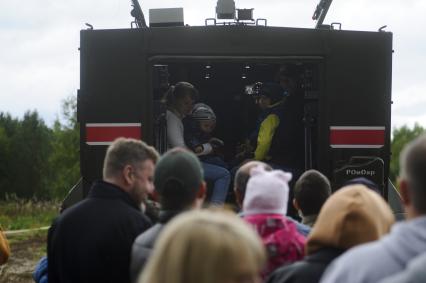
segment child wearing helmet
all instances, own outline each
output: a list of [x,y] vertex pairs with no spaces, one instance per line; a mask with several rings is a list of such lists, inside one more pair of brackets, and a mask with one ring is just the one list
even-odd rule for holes
[[217,152],[224,145],[223,141],[217,138],[212,135],[216,125],[216,116],[211,107],[203,103],[195,104],[189,117],[185,121],[185,144],[198,156],[201,161],[223,167],[228,169],[228,166]]
[[212,136],[212,133],[216,125],[216,116],[211,107],[203,103],[196,103],[193,108],[190,115],[184,120],[184,130],[185,143],[199,158],[202,164],[206,180],[214,183],[212,195],[210,199],[211,204],[222,205],[225,201],[230,183],[231,179],[231,175],[227,168],[227,165],[218,153],[218,149],[224,145],[223,141]]

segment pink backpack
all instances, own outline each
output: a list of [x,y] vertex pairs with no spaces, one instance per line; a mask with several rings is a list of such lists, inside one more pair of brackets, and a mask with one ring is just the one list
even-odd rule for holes
[[304,255],[305,237],[298,233],[295,224],[282,215],[274,214],[257,214],[255,215],[244,216],[245,220],[252,225],[260,236],[266,248],[268,256],[268,262],[262,274],[264,278],[277,268],[294,262],[303,259]]

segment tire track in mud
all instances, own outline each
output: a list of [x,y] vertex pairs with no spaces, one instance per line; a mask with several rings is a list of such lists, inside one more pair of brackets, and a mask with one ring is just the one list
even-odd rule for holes
[[29,229],[13,230],[7,231],[3,231],[3,233],[7,236],[23,234],[31,232],[42,231],[47,230],[51,227],[50,226],[46,226],[44,227]]

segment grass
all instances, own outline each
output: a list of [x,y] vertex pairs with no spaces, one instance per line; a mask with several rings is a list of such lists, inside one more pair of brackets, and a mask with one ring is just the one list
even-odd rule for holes
[[0,225],[4,231],[11,230],[30,229],[49,226],[54,218],[57,217],[59,209],[59,202],[55,201],[47,201],[27,200],[12,198],[0,201]]
[[[47,230],[32,230],[30,231],[22,232],[11,234],[7,236],[11,250],[11,255],[8,262],[4,265],[0,267],[0,282],[19,283],[28,283],[33,282],[31,275],[37,263],[41,257],[46,255],[46,248]],[[59,202],[55,201],[24,200],[10,197],[6,200],[0,201],[0,225],[5,231],[12,230],[31,229],[49,226],[54,218],[57,217],[59,209]]]

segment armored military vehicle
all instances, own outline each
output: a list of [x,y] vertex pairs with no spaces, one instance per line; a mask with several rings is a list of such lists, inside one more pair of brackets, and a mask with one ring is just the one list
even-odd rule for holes
[[109,30],[82,30],[80,37],[80,88],[78,92],[78,120],[80,124],[81,150],[82,195],[86,195],[92,181],[101,177],[102,162],[108,145],[117,137],[130,137],[144,140],[162,152],[166,149],[165,108],[160,99],[169,86],[180,81],[189,81],[200,91],[200,99],[216,110],[217,122],[216,134],[225,141],[225,159],[231,159],[235,154],[235,148],[253,127],[257,113],[248,91],[256,82],[275,81],[282,66],[291,66],[292,75],[295,79],[297,91],[303,100],[303,108],[292,110],[294,117],[298,117],[302,135],[294,150],[299,153],[304,169],[315,168],[326,174],[336,189],[347,180],[357,177],[365,177],[377,183],[385,198],[398,198],[388,181],[390,156],[392,61],[392,33],[381,30],[374,32],[342,30],[340,24],[324,25],[323,21],[331,1],[321,0],[313,17],[318,20],[315,28],[294,28],[267,26],[267,19],[253,19],[253,9],[236,9],[234,1],[219,0],[216,9],[216,18],[206,19],[204,25],[190,26],[184,24],[183,8],[150,10],[150,25],[146,25],[140,5],[134,0],[132,28]]

